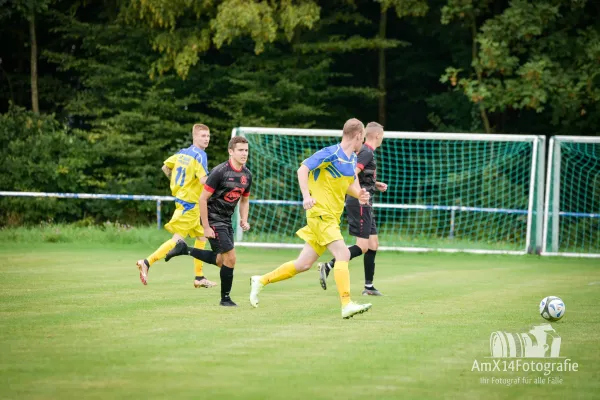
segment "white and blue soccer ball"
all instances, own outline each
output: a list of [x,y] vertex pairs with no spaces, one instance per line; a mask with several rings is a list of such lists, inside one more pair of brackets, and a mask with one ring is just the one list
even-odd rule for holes
[[558,321],[564,316],[566,309],[565,303],[559,297],[553,296],[548,296],[541,300],[539,307],[540,315],[545,319],[551,321]]

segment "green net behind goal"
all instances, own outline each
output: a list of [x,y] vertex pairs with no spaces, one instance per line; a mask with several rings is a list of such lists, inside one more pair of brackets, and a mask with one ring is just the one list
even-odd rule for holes
[[600,257],[600,138],[555,137],[553,141],[548,183],[549,187],[547,196],[546,251],[554,253],[569,254],[594,255]]
[[[535,186],[532,182],[536,175],[532,173],[536,140],[532,137],[521,140],[473,140],[467,135],[436,136],[425,134],[420,137],[411,134],[396,132],[386,132],[383,144],[376,152],[378,167],[377,180],[388,184],[388,192],[375,194],[375,211],[380,247],[407,250],[451,249],[464,250],[493,250],[523,252],[527,250],[530,236],[536,231],[532,228]],[[340,142],[341,132],[333,131],[239,128],[236,134],[245,136],[249,140],[250,154],[247,166],[254,173],[250,212],[251,231],[237,237],[245,243],[303,244],[294,234],[305,224],[305,212],[302,207],[296,172],[303,160],[322,148]],[[349,244],[355,241],[348,234],[346,216],[342,215],[341,228]]]

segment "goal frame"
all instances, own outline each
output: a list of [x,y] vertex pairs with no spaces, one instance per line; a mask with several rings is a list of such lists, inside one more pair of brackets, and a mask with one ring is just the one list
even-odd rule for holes
[[[459,253],[524,255],[530,253],[540,253],[543,236],[543,201],[545,150],[545,137],[536,135],[522,135],[467,133],[411,132],[399,131],[385,131],[385,139],[440,140],[482,141],[501,142],[532,142],[532,148],[531,173],[529,179],[529,189],[525,247],[521,250],[506,250],[422,247],[380,246],[378,250],[387,251]],[[231,137],[242,136],[249,134],[271,134],[301,136],[324,136],[341,138],[343,130],[246,127],[238,127],[232,129]],[[302,248],[305,244],[276,243],[268,242],[243,242],[243,232],[239,227],[239,210],[236,209],[234,220],[235,246],[262,248]],[[422,208],[418,205],[395,205],[374,203],[374,207],[399,208]],[[469,211],[470,207],[451,206],[452,211]],[[250,200],[251,204],[255,202],[262,202],[266,200]],[[301,202],[289,201],[288,203],[301,204]],[[533,218],[534,214],[538,214],[538,218]],[[535,225],[535,236],[533,231]]]
[[[542,245],[542,255],[547,256],[579,257],[594,258],[600,258],[600,253],[584,253],[562,252],[559,250],[560,228],[560,219],[562,212],[560,210],[560,188],[561,158],[561,143],[569,142],[582,143],[600,143],[600,137],[568,136],[554,136],[549,140],[548,157],[548,162],[546,176],[544,208],[544,219]],[[552,238],[551,246],[548,246],[548,236],[551,222],[552,226]],[[593,217],[600,218],[600,212],[597,214],[589,214]],[[550,203],[552,200],[552,210],[550,210]],[[554,215],[555,217],[550,220]]]

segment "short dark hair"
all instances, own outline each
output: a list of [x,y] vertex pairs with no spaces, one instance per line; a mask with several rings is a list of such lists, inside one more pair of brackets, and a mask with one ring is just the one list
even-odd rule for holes
[[237,143],[248,143],[248,141],[245,137],[241,136],[235,136],[229,141],[228,148],[229,149],[234,150]]

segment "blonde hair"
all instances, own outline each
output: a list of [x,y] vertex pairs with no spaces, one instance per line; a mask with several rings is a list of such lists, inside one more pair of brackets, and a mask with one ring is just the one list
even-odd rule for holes
[[194,124],[193,127],[192,131],[192,135],[195,136],[201,132],[202,131],[206,131],[210,132],[210,130],[207,125],[201,124]]
[[380,131],[383,132],[383,128],[385,128],[380,124],[376,122],[369,122],[366,127],[366,135],[369,136],[376,133]]
[[358,135],[364,130],[364,124],[359,120],[355,118],[354,118],[347,120],[343,128],[343,136],[348,138],[353,139]]

